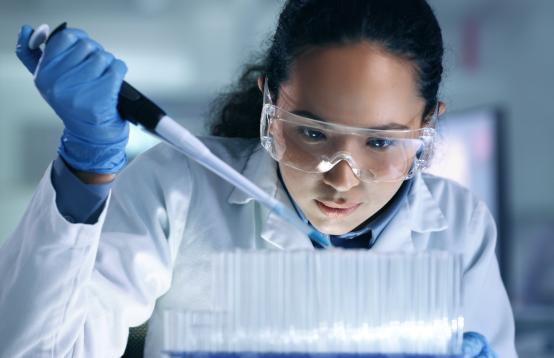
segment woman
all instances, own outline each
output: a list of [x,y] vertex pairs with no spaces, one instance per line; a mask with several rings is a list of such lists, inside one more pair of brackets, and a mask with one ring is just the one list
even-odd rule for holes
[[[463,342],[467,356],[492,356],[491,348],[501,357],[515,357],[513,317],[507,296],[501,281],[494,252],[496,233],[494,221],[485,205],[453,182],[420,173],[432,151],[433,125],[446,106],[436,98],[442,75],[443,46],[440,28],[430,6],[423,0],[370,1],[289,0],[283,8],[271,46],[260,63],[247,68],[235,90],[222,98],[216,112],[213,136],[202,139],[212,151],[270,194],[295,209],[302,219],[329,237],[335,247],[372,249],[376,252],[442,250],[464,253],[464,313],[466,330],[483,334],[468,334]],[[127,67],[78,29],[66,29],[52,37],[43,52],[26,48],[32,28],[22,27],[16,54],[35,76],[36,87],[65,124],[58,157],[43,178],[19,226],[0,251],[0,312],[9,334],[1,334],[0,351],[8,356],[38,352],[59,356],[118,356],[124,351],[128,327],[138,325],[149,319],[145,356],[158,356],[163,341],[160,312],[164,309],[201,309],[206,306],[207,274],[203,265],[209,252],[233,248],[313,248],[319,246],[287,226],[249,197],[166,145],[159,145],[137,159],[114,179],[124,165],[128,128],[117,112],[117,95]]]

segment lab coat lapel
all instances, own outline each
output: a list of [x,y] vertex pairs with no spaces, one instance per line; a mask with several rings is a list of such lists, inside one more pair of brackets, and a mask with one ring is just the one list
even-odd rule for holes
[[432,195],[421,174],[416,176],[413,189],[408,197],[410,216],[410,224],[412,231],[420,233],[425,233],[444,230],[448,228],[448,223],[437,201]]
[[[314,249],[313,245],[308,237],[297,229],[285,222],[276,214],[264,208],[262,208],[265,218],[266,216],[265,224],[262,225],[261,238],[270,243],[274,246],[280,249]],[[290,210],[294,210],[286,193],[280,184],[277,190],[276,197],[279,201],[285,204]]]
[[408,200],[404,200],[400,209],[395,216],[389,223],[378,238],[372,248],[372,251],[379,252],[396,252],[400,251],[405,252],[410,252],[414,250],[414,246],[412,242]]
[[378,239],[372,249],[379,252],[389,252],[394,251],[411,252],[424,250],[427,246],[429,235],[425,234],[432,232],[445,230],[448,226],[447,222],[442,211],[437,202],[433,197],[420,173],[414,179],[414,185],[410,193],[403,201],[401,208],[393,219],[387,226]]
[[[277,188],[275,184],[275,178],[277,180],[275,163],[266,151],[258,144],[254,149],[247,161],[241,173],[245,177],[272,196],[275,196]],[[234,187],[228,198],[228,202],[232,204],[245,204],[255,200],[252,196],[235,187]]]
[[[259,203],[255,203],[258,207],[260,215],[259,218],[261,226],[260,233],[261,238],[271,245],[269,246],[279,249],[313,249],[313,246],[309,238],[287,223],[282,220],[278,215],[270,211]],[[250,180],[262,189],[284,204],[290,209],[294,209],[276,174],[276,163],[261,146],[257,146],[252,153],[241,174]],[[234,188],[228,198],[228,203],[243,205],[248,203],[254,200],[254,198],[238,189]]]

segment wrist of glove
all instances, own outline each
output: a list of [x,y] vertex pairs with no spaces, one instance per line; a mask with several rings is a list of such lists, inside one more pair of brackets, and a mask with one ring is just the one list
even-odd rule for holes
[[58,153],[71,168],[80,171],[101,174],[113,174],[118,172],[127,164],[127,157],[125,152],[125,148],[128,141],[128,125],[123,130],[121,137],[113,142],[109,143],[92,143],[73,134],[66,127],[60,140],[60,144],[58,148]]
[[497,356],[492,349],[484,336],[478,333],[474,332],[465,332],[463,338],[462,348],[463,358],[497,358]]
[[129,124],[121,118],[117,110],[118,94],[127,70],[126,65],[104,49],[81,30],[68,28],[55,34],[47,43],[43,53],[40,49],[29,50],[28,43],[33,30],[30,26],[23,26],[20,32],[16,52],[17,56],[30,72],[34,74],[35,84],[42,96],[62,120],[65,127],[58,151],[59,155],[73,168],[80,171],[102,174],[113,174],[121,170],[126,163],[125,147],[128,141]]

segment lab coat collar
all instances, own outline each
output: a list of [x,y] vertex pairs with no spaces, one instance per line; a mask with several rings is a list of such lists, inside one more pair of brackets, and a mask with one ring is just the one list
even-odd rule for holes
[[[276,196],[278,178],[276,172],[276,163],[264,149],[259,145],[254,147],[254,149],[241,172],[242,175],[247,178],[267,193],[274,197]],[[228,198],[228,202],[231,204],[245,204],[250,202],[255,199],[251,195],[246,193],[235,187],[234,187]]]
[[424,179],[422,174],[418,174],[415,178],[414,185],[408,197],[408,201],[410,217],[411,230],[420,233],[424,233],[445,230],[448,226],[447,221],[437,202],[433,197]]
[[[242,175],[249,179],[263,190],[281,202],[291,210],[295,210],[278,178],[276,168],[276,163],[264,149],[260,145],[256,146],[242,171]],[[261,238],[271,244],[271,246],[280,249],[314,249],[310,239],[302,233],[287,224],[277,214],[270,212],[267,208],[261,207],[261,218],[262,226],[260,234]],[[251,196],[234,187],[227,201],[231,204],[243,205],[249,203],[255,199]],[[289,233],[283,236],[284,231]]]
[[[373,248],[377,251],[399,250],[405,248],[414,249],[425,243],[412,243],[412,231],[419,234],[445,230],[448,226],[446,219],[437,202],[433,197],[421,174],[417,174],[414,180],[413,187],[394,219],[389,223]],[[293,206],[280,182],[276,173],[276,163],[259,144],[254,149],[241,173],[265,191],[294,211]],[[284,249],[305,248],[313,248],[311,241],[295,229],[287,230],[289,235],[282,235],[284,222],[276,215],[263,207],[261,217],[263,224],[261,234],[262,238],[278,248]],[[232,204],[247,204],[255,198],[234,187],[227,201]]]
[[445,230],[448,226],[447,221],[437,202],[433,197],[421,174],[418,174],[414,179],[413,187],[395,216],[389,223],[376,242],[372,249],[377,252],[396,252],[400,251],[404,252],[423,251],[427,247],[429,236],[423,234],[432,232]]

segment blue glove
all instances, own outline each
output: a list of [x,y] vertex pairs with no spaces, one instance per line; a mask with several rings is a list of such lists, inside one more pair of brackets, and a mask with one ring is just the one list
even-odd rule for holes
[[68,28],[55,34],[48,42],[43,53],[40,49],[32,50],[28,49],[28,41],[33,31],[31,27],[25,25],[21,28],[18,38],[16,53],[20,60],[35,77],[35,84],[42,96],[62,120],[65,126],[58,153],[72,168],[81,171],[102,174],[119,172],[126,163],[125,147],[128,141],[129,127],[127,121],[122,120],[117,110],[118,94],[127,70],[126,65],[104,49],[81,30]]
[[475,332],[465,332],[463,338],[462,351],[464,358],[497,358],[497,356],[489,345],[485,337],[482,335]]

